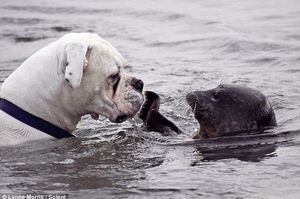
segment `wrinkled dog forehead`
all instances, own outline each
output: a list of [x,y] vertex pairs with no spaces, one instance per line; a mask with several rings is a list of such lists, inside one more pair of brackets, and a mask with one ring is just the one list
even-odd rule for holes
[[109,67],[106,68],[110,68],[116,66],[120,68],[124,67],[126,65],[126,61],[125,60],[119,52],[112,46],[108,43],[104,42],[95,42],[94,44],[90,44],[93,46],[92,55],[92,59],[97,62],[101,62]]

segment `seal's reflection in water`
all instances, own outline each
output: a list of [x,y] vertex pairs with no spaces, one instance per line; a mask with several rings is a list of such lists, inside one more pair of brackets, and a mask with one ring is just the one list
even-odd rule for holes
[[257,135],[255,132],[251,132],[251,134],[240,136],[221,137],[221,138],[201,140],[196,140],[179,144],[185,146],[189,145],[193,145],[196,150],[196,154],[199,155],[199,159],[192,162],[190,166],[196,166],[198,163],[206,161],[216,161],[224,159],[237,159],[241,161],[250,162],[259,162],[272,157],[276,157],[276,150],[279,146],[288,145],[293,145],[300,132],[300,131],[290,131],[278,132],[274,131],[265,132],[263,135],[260,131]]
[[[215,161],[223,159],[230,159],[234,158],[240,160],[240,161],[253,162],[259,162],[267,158],[274,157],[276,156],[275,151],[278,146],[275,144],[265,144],[267,145],[247,146],[241,146],[234,148],[220,148],[208,150],[206,150],[200,147],[196,149],[201,157],[201,161]],[[199,161],[195,161],[191,163],[191,166],[196,166]]]

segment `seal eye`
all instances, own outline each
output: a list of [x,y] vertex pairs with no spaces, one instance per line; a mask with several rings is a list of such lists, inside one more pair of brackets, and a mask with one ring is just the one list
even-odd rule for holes
[[213,93],[213,96],[214,100],[220,100],[220,96],[221,98],[220,93],[220,92],[217,91]]

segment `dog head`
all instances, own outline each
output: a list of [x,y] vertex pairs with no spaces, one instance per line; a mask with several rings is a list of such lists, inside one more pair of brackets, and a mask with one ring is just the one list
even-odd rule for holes
[[59,47],[58,54],[59,69],[63,82],[60,92],[60,100],[67,112],[81,116],[89,113],[93,119],[98,119],[99,115],[108,117],[111,122],[122,122],[129,118],[134,116],[138,111],[143,101],[143,94],[142,96],[143,85],[143,81],[124,73],[123,68],[126,64],[124,59],[121,55],[112,45],[95,34],[85,33],[72,33],[64,36],[58,40]]

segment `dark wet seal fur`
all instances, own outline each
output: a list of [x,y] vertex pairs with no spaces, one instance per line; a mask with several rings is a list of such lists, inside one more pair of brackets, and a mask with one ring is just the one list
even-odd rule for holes
[[213,89],[205,91],[197,91],[189,93],[186,97],[188,103],[191,107],[194,113],[196,119],[200,125],[200,129],[194,136],[195,139],[202,138],[212,138],[222,136],[235,135],[242,132],[269,128],[277,125],[275,115],[272,107],[265,95],[258,91],[248,87],[235,85],[221,85]]
[[150,131],[153,131],[161,133],[163,135],[169,135],[170,131],[173,131],[179,134],[183,132],[173,123],[159,113],[160,101],[160,97],[155,93],[151,91],[145,91],[144,96],[145,94],[145,102],[142,107],[140,111],[139,116],[143,121],[143,128]]

